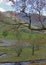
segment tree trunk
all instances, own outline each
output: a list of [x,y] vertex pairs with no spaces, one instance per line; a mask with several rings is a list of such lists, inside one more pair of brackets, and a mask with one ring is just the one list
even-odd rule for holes
[[32,46],[32,55],[34,55],[34,43]]
[[29,29],[31,29],[31,17],[29,15]]
[[45,28],[41,20],[40,11],[39,12],[39,20],[41,24],[43,29]]
[[17,56],[19,57],[22,51],[22,48],[19,52],[18,50],[18,55]]

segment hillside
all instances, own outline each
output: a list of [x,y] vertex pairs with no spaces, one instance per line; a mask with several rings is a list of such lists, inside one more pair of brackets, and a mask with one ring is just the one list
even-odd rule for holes
[[[26,22],[29,23],[29,18],[23,13],[16,13],[12,11],[8,11],[6,12],[2,12],[4,13],[0,12],[0,20],[1,24],[3,20],[4,23],[2,24],[6,23],[7,24],[14,24],[22,22]],[[38,18],[39,18],[39,15],[37,14],[31,14],[31,27],[34,28],[40,28],[41,26],[41,24]],[[40,17],[42,21],[42,22],[46,28],[46,16],[42,16]],[[44,23],[43,20],[43,19],[45,19]],[[0,24],[0,26],[1,26],[1,25]]]
[[[17,19],[21,19],[21,21],[25,22],[29,22],[29,18],[25,15],[27,14],[21,13],[9,12],[4,13],[9,15],[6,16],[8,16],[14,20],[15,20],[15,16]],[[39,18],[39,15],[37,14],[31,14],[31,21],[32,19],[31,23],[32,25],[37,27],[41,27],[41,26],[40,22],[38,18]],[[46,28],[46,20],[44,22],[43,21],[43,19],[46,19],[46,18],[46,16],[41,15],[41,17],[40,17],[42,22],[43,22],[43,23],[45,26]]]

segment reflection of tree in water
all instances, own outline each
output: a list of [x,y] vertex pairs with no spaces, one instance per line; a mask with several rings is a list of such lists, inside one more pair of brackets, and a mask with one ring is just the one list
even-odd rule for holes
[[19,62],[17,63],[14,64],[16,65],[21,65],[21,63]]

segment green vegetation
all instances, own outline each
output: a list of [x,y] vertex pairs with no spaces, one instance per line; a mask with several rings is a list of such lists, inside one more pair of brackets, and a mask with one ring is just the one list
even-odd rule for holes
[[35,51],[35,55],[33,57],[32,54],[32,50],[29,48],[24,48],[21,53],[19,57],[18,57],[16,52],[15,49],[14,49],[11,47],[1,47],[0,50],[0,55],[3,53],[7,53],[8,55],[6,57],[0,58],[0,62],[8,62],[6,61],[12,62],[16,62],[29,60],[42,59],[46,59],[46,48],[44,47],[40,48],[39,52],[38,50]]
[[[16,40],[14,39],[16,39],[16,35],[14,33],[10,32],[9,31],[8,35],[6,31],[7,36],[5,37],[4,37],[5,33],[4,32],[0,32],[0,38],[4,38]],[[29,34],[27,33],[22,32],[21,34],[23,38],[29,38]]]
[[[6,61],[12,62],[14,62],[18,61],[16,62],[22,61],[31,60],[35,59],[33,60],[38,59],[46,59],[46,34],[30,34],[22,32],[21,35],[22,35],[22,39],[19,40],[22,41],[22,45],[25,41],[23,41],[27,39],[29,41],[27,42],[26,40],[27,44],[29,43],[30,45],[34,44],[34,55],[32,55],[32,47],[31,46],[26,48],[24,47],[23,49],[21,46],[22,49],[21,53],[18,57],[17,55],[16,48],[15,49],[16,45],[12,45],[9,47],[0,47],[0,55],[4,53],[7,53],[8,55],[6,57],[0,58],[0,62],[8,62]],[[14,35],[14,34],[10,32],[11,33],[7,33],[9,34],[5,37],[8,39],[14,39],[15,40],[16,39],[16,35]],[[0,38],[4,38],[2,34],[1,36],[2,33],[0,33]],[[37,44],[38,44],[40,49],[38,51],[37,48]],[[19,45],[20,46],[19,42],[20,43],[18,40],[19,43],[18,44],[17,42],[18,46],[20,49]],[[41,42],[41,40],[42,40],[42,41]]]
[[6,37],[3,36],[3,32],[0,32],[0,38],[12,39],[11,40],[13,39],[14,41],[15,39],[15,35],[11,32],[10,34],[10,31]]
[[[42,38],[46,38],[46,34],[34,34],[36,33],[32,34],[30,32],[30,34],[23,32],[21,32],[22,38],[29,38],[30,35],[32,39],[35,38],[41,37]],[[9,39],[14,39],[15,41],[16,35],[12,32],[7,32],[6,30],[6,34],[6,38]],[[5,34],[5,33],[4,33],[5,32],[4,30],[4,32],[1,32],[0,33],[0,38],[5,38],[3,34],[3,33]]]
[[6,30],[4,30],[2,35],[5,37],[8,35],[8,31]]

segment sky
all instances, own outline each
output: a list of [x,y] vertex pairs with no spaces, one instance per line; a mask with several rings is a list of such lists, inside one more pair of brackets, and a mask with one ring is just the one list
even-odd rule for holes
[[10,1],[10,2],[7,0],[0,0],[0,11],[4,12],[7,11],[14,11],[13,7],[10,5],[14,4]]
[[[9,11],[15,11],[15,8],[17,9],[17,10],[21,9],[17,6],[17,4],[14,9],[11,5],[13,5],[13,3],[11,1],[7,0],[0,0],[0,11],[4,12]],[[41,12],[42,14],[46,16],[46,8],[45,6]],[[27,6],[26,11],[27,13],[31,12],[30,7],[31,6]],[[35,11],[34,11],[35,13],[37,12]],[[16,1],[17,0],[15,0],[15,1]]]

